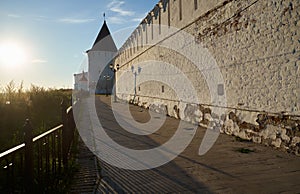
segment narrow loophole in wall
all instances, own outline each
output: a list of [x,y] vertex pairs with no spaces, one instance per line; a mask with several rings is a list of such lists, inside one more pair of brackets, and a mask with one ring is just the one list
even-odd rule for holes
[[170,2],[169,0],[168,9],[168,27],[170,27]]
[[151,27],[151,37],[153,41],[154,38],[154,31],[153,20],[152,18]]
[[198,8],[198,0],[194,0],[194,9],[197,10]]
[[182,20],[182,0],[179,0],[179,20]]
[[161,34],[161,8],[159,6],[159,34]]
[[133,52],[133,47],[132,49],[133,46],[131,42],[130,44],[130,56],[132,56]]
[[146,44],[148,44],[148,25],[147,23],[145,28],[146,40]]
[[165,89],[164,91],[164,86],[162,86],[162,93],[164,93]]
[[141,48],[143,48],[143,43],[144,45],[143,40],[144,42],[143,37],[143,31],[142,28],[140,32],[142,33],[140,33],[141,39]]
[[133,53],[133,55],[136,51],[136,47],[134,39],[132,39],[133,43],[132,41]]
[[138,52],[139,48],[139,41],[138,40],[139,36],[139,32],[137,32],[136,35],[136,45],[137,49],[136,49]]
[[218,89],[217,87],[218,92],[217,90],[218,94],[219,95],[221,96],[224,95],[224,85],[222,84],[218,84]]

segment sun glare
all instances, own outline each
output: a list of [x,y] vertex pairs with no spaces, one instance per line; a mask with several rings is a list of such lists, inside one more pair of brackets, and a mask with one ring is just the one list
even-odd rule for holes
[[28,57],[25,49],[19,44],[12,42],[0,42],[0,66],[3,66],[9,68],[15,68],[23,65],[27,63],[25,62],[28,62]]

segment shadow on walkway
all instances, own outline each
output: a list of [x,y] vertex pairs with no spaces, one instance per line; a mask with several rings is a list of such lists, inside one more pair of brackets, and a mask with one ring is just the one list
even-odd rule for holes
[[[102,167],[104,172],[104,176],[108,178],[117,185],[118,192],[133,193],[141,193],[139,192],[154,193],[191,192],[196,193],[211,193],[209,189],[202,183],[196,180],[188,174],[179,166],[175,162],[170,162],[160,167],[148,170],[140,170],[138,171],[121,169],[101,161]],[[96,106],[97,112],[101,125],[109,136],[116,142],[125,147],[138,150],[155,148],[168,140],[174,133],[180,121],[174,119],[168,118],[160,129],[153,134],[149,135],[136,135],[125,130],[121,127],[115,119],[114,114],[111,109],[110,102],[110,98],[101,97],[96,99]],[[148,121],[150,117],[146,110],[143,110],[136,106],[130,105],[131,114],[132,114],[136,121],[143,122]],[[166,137],[163,132],[167,127],[170,135]],[[219,171],[218,170],[206,165],[206,167]],[[159,141],[155,141],[156,138]]]
[[[222,134],[218,138],[213,147],[203,156],[198,155],[199,147],[205,133],[205,129],[198,127],[195,132],[195,136],[186,149],[179,155],[170,162],[154,169],[137,171],[121,169],[109,164],[98,158],[101,168],[101,173],[100,180],[98,179],[96,192],[101,193],[299,193],[300,189],[300,185],[298,181],[300,174],[300,158],[294,155],[267,147],[262,145],[249,142],[243,142],[237,141],[234,137]],[[167,117],[160,129],[148,135],[136,135],[125,130],[117,123],[114,115],[111,109],[111,98],[103,96],[96,97],[95,101],[97,113],[93,114],[86,111],[91,109],[85,108],[85,119],[90,113],[93,120],[99,120],[106,133],[112,139],[120,145],[124,146],[131,149],[141,150],[145,150],[157,147],[165,143],[174,135],[179,123],[179,120]],[[130,105],[130,113],[136,122],[145,123],[151,118],[148,111],[139,107]],[[90,136],[95,129],[97,133],[97,125],[89,126],[88,121],[82,132],[86,132],[87,136],[86,143],[92,146],[91,140],[102,141],[100,136]],[[253,151],[249,153],[243,153],[238,150],[249,149]],[[113,157],[114,161],[120,162],[119,157]],[[185,130],[190,133],[193,129],[187,127]],[[142,158],[135,161],[142,163]],[[129,118],[130,115],[124,115]],[[130,127],[130,119],[128,124]],[[146,129],[139,129],[142,131]]]

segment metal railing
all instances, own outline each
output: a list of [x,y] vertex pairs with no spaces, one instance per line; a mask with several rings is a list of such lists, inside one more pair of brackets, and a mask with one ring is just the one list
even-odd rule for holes
[[33,127],[31,125],[29,120],[27,119],[24,126],[24,143],[16,146],[0,154],[0,193],[47,193],[56,190],[59,185],[62,184],[63,177],[67,174],[69,160],[73,158],[73,154],[71,150],[74,137],[75,128],[75,124],[73,116],[72,107],[66,109],[66,105],[62,102],[62,124],[35,137],[32,136]]

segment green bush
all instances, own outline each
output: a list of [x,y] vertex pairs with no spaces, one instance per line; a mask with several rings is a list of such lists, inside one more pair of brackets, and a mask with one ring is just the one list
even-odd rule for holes
[[23,142],[23,126],[27,118],[29,118],[33,127],[33,134],[35,136],[56,126],[61,123],[61,105],[62,100],[66,101],[70,106],[71,100],[71,90],[55,89],[47,89],[33,85],[28,90],[24,90],[22,83],[17,87],[12,80],[7,86],[0,91],[0,153],[10,148]]

